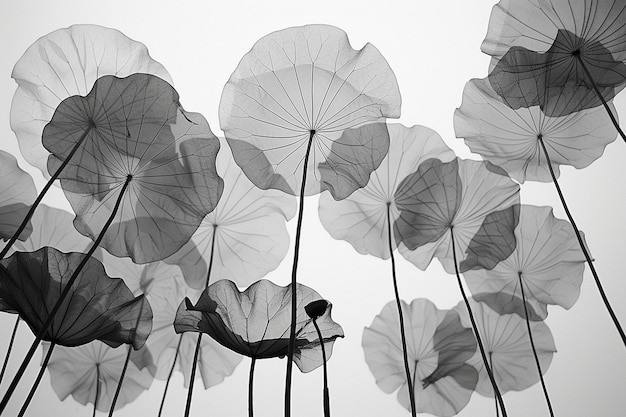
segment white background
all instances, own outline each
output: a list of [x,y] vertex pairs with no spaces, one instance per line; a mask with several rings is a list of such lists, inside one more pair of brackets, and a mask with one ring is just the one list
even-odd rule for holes
[[[492,7],[491,1],[362,1],[351,3],[337,0],[295,1],[230,1],[208,6],[210,2],[115,1],[94,3],[81,1],[41,1],[1,2],[0,16],[0,148],[18,155],[16,139],[8,124],[10,105],[16,85],[10,77],[12,67],[30,44],[51,31],[81,22],[110,26],[147,45],[153,58],[162,63],[171,75],[186,110],[204,113],[214,132],[220,135],[217,113],[222,89],[239,60],[260,37],[279,29],[311,23],[332,24],[346,31],[355,50],[370,42],[382,52],[396,74],[403,100],[401,122],[406,125],[422,124],[436,130],[461,157],[471,157],[462,140],[455,139],[452,124],[453,110],[460,105],[463,86],[471,77],[485,78],[489,59],[479,51]],[[357,254],[347,243],[335,241],[324,231],[317,217],[317,196],[306,199],[299,281],[314,288],[334,304],[333,316],[343,327],[347,338],[337,341],[329,367],[333,416],[409,416],[393,396],[379,391],[364,361],[361,345],[361,331],[393,296],[389,263]],[[552,308],[547,321],[553,332],[558,351],[545,378],[557,416],[626,416],[626,351],[610,321],[587,270],[579,302],[569,311]],[[626,244],[626,197],[623,184],[626,177],[626,145],[619,139],[607,147],[605,155],[584,171],[562,168],[561,184],[580,228],[585,231],[598,270],[619,317],[626,321],[626,278],[624,260]],[[223,384],[205,391],[197,383],[192,411],[192,416],[247,416],[247,383],[249,360],[245,359]],[[425,296],[442,308],[451,308],[461,299],[453,277],[444,273],[436,260],[425,273],[398,257],[401,296],[407,301]],[[256,417],[282,415],[284,360],[258,361],[255,382]],[[306,375],[295,371],[293,409],[294,417],[322,416],[322,368]],[[35,416],[91,415],[91,406],[81,406],[69,398],[61,403],[53,393],[47,374],[26,415]],[[509,416],[548,416],[539,384],[521,393],[509,393],[504,396]],[[156,415],[165,382],[155,381],[149,391],[114,415],[118,416]],[[554,206],[557,217],[565,218],[552,185],[527,183],[522,186],[523,203]],[[185,399],[181,375],[174,376],[164,415],[182,415]],[[494,413],[493,400],[475,394],[460,416],[488,416]],[[15,416],[37,369],[35,360],[4,415]],[[33,339],[28,329],[22,325],[8,376],[14,374],[19,358]],[[0,314],[0,356],[4,353],[14,321],[13,315]],[[289,283],[292,250],[280,268],[266,277],[282,285]],[[43,202],[68,208],[58,189]],[[21,162],[21,166],[33,174],[39,189],[44,184],[40,172]],[[617,111],[626,114],[626,96],[616,99]],[[11,379],[5,377],[0,394]],[[289,225],[293,235],[295,220]]]

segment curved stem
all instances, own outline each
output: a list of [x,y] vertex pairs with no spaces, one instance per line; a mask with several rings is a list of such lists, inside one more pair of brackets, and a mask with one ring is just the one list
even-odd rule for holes
[[97,406],[99,398],[100,392],[100,365],[98,362],[96,365],[96,391],[94,403],[93,412],[92,417],[96,417]]
[[113,221],[116,215],[126,190],[133,177],[129,175],[124,184],[119,195],[111,215],[105,224],[102,230],[87,253],[83,258],[66,284],[64,289],[56,303],[50,311],[46,320],[37,334],[21,365],[11,383],[0,404],[0,414],[1,416],[9,400],[17,386],[36,350],[43,337],[49,328],[62,304],[72,288],[73,284],[79,275],[82,269],[98,247],[106,232]]
[[169,385],[176,363],[180,348],[182,340],[183,334],[180,334],[179,339],[170,371],[169,371],[163,395],[158,414],[158,417],[161,417],[163,408]]
[[248,415],[249,417],[253,417],[253,380],[255,368],[256,360],[256,358],[252,357],[251,362],[249,374],[248,395]]
[[15,323],[9,343],[3,364],[2,369],[0,372],[0,384],[2,380],[6,370],[12,349],[15,339],[17,330],[19,326],[20,318],[20,316],[18,315]]
[[597,96],[601,101],[603,106],[608,114],[614,126],[623,140],[626,142],[626,136],[620,127],[617,120],[611,111],[606,101],[599,90],[592,76],[584,62],[579,54],[575,54],[578,61],[581,65],[586,75],[589,79]]
[[399,318],[399,322],[403,356],[404,364],[408,387],[410,404],[412,417],[417,417],[415,400],[414,387],[412,383],[408,358],[404,321],[400,297],[397,283],[394,253],[392,242],[392,237],[390,215],[390,204],[388,201],[387,206],[387,217],[388,239],[392,270],[392,277],[395,297]]
[[22,417],[26,411],[28,406],[32,399],[34,395],[43,376],[45,370],[47,366],[53,350],[55,343],[51,342],[50,346],[41,366],[40,370],[34,383],[22,407],[19,412],[18,417]]
[[197,360],[198,360],[201,343],[202,337],[202,333],[198,333],[198,337],[193,359],[189,385],[184,416],[189,417],[192,400],[193,387],[195,378]]
[[323,395],[324,417],[330,417],[330,405],[328,384],[327,369],[327,360],[324,343],[321,331],[317,323],[315,318],[313,318],[312,321],[316,330],[320,343],[322,355],[323,363],[323,382],[324,388]]
[[[186,404],[185,413],[185,417],[189,416],[191,406],[193,390],[194,380],[195,382],[196,367],[199,355],[200,347],[201,347],[202,333],[199,333],[198,336],[197,343],[195,348],[193,360],[191,366],[192,366],[189,385]],[[213,233],[212,237],[210,255],[208,268],[205,286],[205,292],[207,288],[208,288],[211,274],[212,267],[214,256],[214,251],[215,241],[217,229],[217,225],[215,223],[213,226]]]
[[302,224],[304,208],[304,201],[308,164],[311,149],[313,140],[315,134],[315,130],[311,130],[303,163],[303,171],[300,195],[299,207],[294,248],[294,257],[292,269],[291,286],[291,316],[290,335],[288,347],[286,374],[284,413],[285,417],[290,417],[291,391],[291,386],[294,350],[295,350],[296,322],[296,298],[297,270],[299,255],[299,250]]
[[566,203],[553,169],[551,163],[545,144],[541,135],[538,135],[537,139],[542,147],[551,176],[561,202],[568,219],[572,226],[587,263],[590,269],[599,292],[605,306],[620,336],[625,347],[626,347],[626,336],[616,315],[613,310],[594,266],[590,255],[583,240],[579,230],[572,216]]
[[494,393],[502,411],[503,417],[507,417],[505,406],[496,382],[490,365],[485,352],[481,337],[472,312],[469,301],[464,290],[460,276],[457,263],[455,242],[453,230],[453,226],[450,226],[450,230],[451,236],[453,257],[456,275],[459,288],[467,309],[468,313],[477,341],[483,362],[493,388]]
[[48,181],[33,203],[17,230],[5,246],[0,253],[0,260],[4,258],[12,246],[26,227],[33,215],[37,207],[47,192],[63,170],[67,165],[82,143],[87,136],[94,124],[90,124],[74,146],[66,158]]
[[536,365],[539,375],[541,384],[549,411],[551,417],[554,417],[554,415],[551,403],[543,376],[542,370],[534,342],[531,329],[527,305],[523,285],[522,274],[518,272],[518,277],[520,285],[521,292],[524,309],[527,328],[528,334],[534,357]]
[[127,354],[120,378],[110,408],[109,412],[108,417],[112,417],[114,412],[115,407],[122,385],[128,365],[132,351],[132,345],[129,345]]

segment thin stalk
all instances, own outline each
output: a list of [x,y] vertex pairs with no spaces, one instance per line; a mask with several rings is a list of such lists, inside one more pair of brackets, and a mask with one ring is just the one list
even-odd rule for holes
[[551,403],[543,376],[543,374],[537,353],[532,334],[529,317],[525,294],[524,292],[522,276],[521,271],[518,275],[524,309],[527,328],[528,333],[530,342],[540,379],[541,384],[549,411],[551,417],[554,417],[554,415]]
[[573,54],[581,65],[586,75],[589,79],[597,96],[601,101],[603,106],[608,114],[612,122],[622,139],[626,142],[626,136],[620,127],[617,120],[611,111],[607,103],[599,90],[588,69],[581,57],[579,52]]
[[69,162],[72,157],[78,149],[91,130],[91,128],[95,126],[92,122],[81,136],[66,158],[48,181],[30,208],[22,222],[15,233],[0,253],[0,260],[2,260],[23,231],[32,217],[37,207],[49,189]]
[[[494,396],[495,407],[496,417],[499,417],[499,410],[498,401],[496,397]],[[493,368],[492,353],[493,352],[489,352],[489,363],[492,368]]]
[[120,378],[111,404],[109,412],[108,417],[112,417],[114,412],[115,407],[122,385],[131,355],[133,349],[132,345],[129,345],[127,354]]
[[315,317],[312,320],[317,333],[321,348],[323,363],[323,383],[324,387],[323,394],[323,399],[324,417],[330,417],[330,405],[328,384],[327,369],[327,359],[322,334],[317,323]]
[[390,217],[390,204],[388,201],[387,206],[387,217],[388,241],[391,261],[393,285],[395,297],[399,318],[399,322],[403,356],[404,364],[408,387],[410,404],[412,417],[417,417],[414,391],[414,387],[412,383],[408,358],[404,321],[398,287],[396,275],[394,252],[392,244],[392,237]]
[[255,370],[256,358],[252,357],[251,362],[249,374],[248,397],[248,415],[249,417],[253,417],[253,382],[254,372]]
[[174,358],[167,378],[165,387],[162,399],[159,410],[158,417],[161,417],[163,408],[170,381],[174,371],[181,344],[183,335],[184,334],[180,334],[178,344],[176,349]]
[[[190,412],[192,399],[193,387],[195,378],[196,370],[196,365],[198,360],[202,337],[201,331],[198,335],[197,343],[195,348],[193,360],[188,391],[184,417],[188,417]],[[215,240],[217,231],[217,226],[215,223],[213,226],[213,233],[211,242],[211,246],[209,262],[206,280],[205,285],[205,291],[209,285],[214,255]]]
[[0,372],[0,384],[2,380],[6,370],[12,349],[15,339],[17,330],[19,326],[20,318],[18,314],[9,343],[3,364],[2,369]]
[[0,404],[0,414],[1,416],[26,369],[44,335],[47,331],[55,317],[63,302],[69,293],[80,272],[97,248],[114,219],[116,215],[126,190],[133,177],[129,174],[124,184],[119,195],[111,215],[105,224],[101,232],[68,281],[64,289],[56,303],[48,315],[47,319],[42,326],[25,357],[21,365],[11,383]]
[[22,417],[26,411],[35,393],[42,378],[51,356],[55,343],[51,342],[47,353],[41,366],[40,370],[34,383],[22,407],[19,412],[18,417]]
[[308,164],[309,157],[315,132],[315,130],[311,130],[303,163],[303,171],[300,195],[299,208],[294,249],[294,256],[291,281],[291,316],[290,335],[288,347],[286,374],[285,393],[284,416],[290,417],[291,391],[291,386],[294,350],[295,350],[296,326],[296,300],[297,270],[299,255],[299,249],[304,207],[304,201]]
[[453,257],[456,275],[459,288],[467,309],[468,313],[477,341],[484,365],[492,385],[496,397],[502,411],[503,417],[507,417],[505,406],[500,392],[492,372],[492,370],[486,355],[480,334],[471,309],[470,304],[463,287],[457,263],[455,242],[453,230],[454,226],[450,226],[450,230],[451,236]]
[[552,179],[565,212],[573,228],[578,241],[587,263],[590,269],[599,292],[605,306],[620,336],[625,347],[626,347],[626,336],[616,315],[613,310],[594,266],[590,255],[583,240],[579,230],[568,208],[551,164],[551,161],[541,134],[537,136],[537,138],[543,150]]
[[97,406],[100,392],[100,365],[98,362],[96,365],[96,391],[94,403],[93,412],[92,417],[96,417]]

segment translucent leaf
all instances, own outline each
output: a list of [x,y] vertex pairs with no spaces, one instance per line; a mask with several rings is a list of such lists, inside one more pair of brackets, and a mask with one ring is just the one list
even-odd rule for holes
[[307,145],[312,139],[305,195],[312,195],[328,189],[336,199],[343,199],[356,189],[365,186],[372,170],[377,168],[388,149],[388,134],[384,122],[385,118],[398,118],[400,113],[400,96],[396,79],[388,64],[375,47],[368,43],[359,51],[352,49],[344,32],[332,26],[310,25],[290,28],[272,33],[260,39],[242,59],[226,85],[222,94],[219,113],[221,125],[237,163],[256,186],[263,189],[274,188],[293,195],[300,194]]
[[157,77],[145,74],[135,74],[123,79],[107,76],[100,78],[86,97],[74,96],[63,101],[44,131],[43,144],[53,153],[49,160],[49,170],[54,173],[78,142],[83,142],[60,175],[61,185],[76,214],[74,224],[79,232],[95,240],[111,215],[124,184],[128,185],[113,223],[104,236],[101,246],[117,257],[130,256],[135,262],[144,263],[162,259],[176,252],[191,236],[207,213],[213,210],[222,192],[223,184],[215,169],[215,158],[220,145],[201,114],[184,112],[178,100],[178,95],[171,85]]
[[295,213],[295,200],[277,190],[261,190],[253,185],[235,163],[229,149],[222,147],[217,157],[217,171],[224,180],[224,192],[214,210],[206,216],[188,243],[175,254],[168,258],[166,262],[178,264],[183,270],[186,282],[194,288],[203,289],[206,285],[208,265],[213,245],[212,276],[235,281],[240,286],[249,285],[277,267],[284,257],[289,247],[289,235],[284,221],[291,219]]
[[[387,225],[387,206],[389,205],[390,220],[393,225],[399,214],[393,197],[400,182],[407,176],[416,171],[420,163],[433,157],[448,162],[456,156],[445,144],[439,135],[430,129],[422,126],[405,127],[399,124],[388,125],[390,136],[390,146],[388,154],[377,169],[372,174],[369,182],[364,188],[357,190],[345,199],[336,202],[329,193],[322,193],[319,202],[319,214],[322,224],[333,238],[348,241],[360,254],[369,254],[384,259],[389,259],[389,251]],[[395,245],[395,239],[391,244]]]
[[[121,279],[108,277],[101,263],[94,258],[90,258],[80,271],[68,295],[42,339],[66,346],[78,346],[97,339],[115,348],[124,343],[132,344],[135,349],[141,348],[152,329],[152,311],[148,302],[143,296],[135,298],[131,292]],[[18,252],[0,261],[0,309],[14,311],[26,322],[34,333],[38,333],[65,288],[66,284],[85,255],[73,252],[66,254],[48,246],[32,253]]]
[[[18,166],[17,161],[11,154],[0,150],[0,239],[5,240],[9,240],[17,231],[17,230],[37,196],[37,192],[32,177]],[[18,238],[23,241],[29,237],[33,230],[32,224],[29,223]]]
[[585,258],[569,222],[555,218],[550,207],[538,207],[522,205],[519,225],[515,232],[517,247],[513,253],[490,271],[482,270],[467,271],[464,275],[467,283],[472,293],[505,293],[521,299],[520,276],[524,284],[524,296],[537,312],[542,310],[547,314],[544,304],[556,304],[568,309],[575,303],[579,296],[585,265]]
[[[188,298],[180,305],[174,324],[177,333],[192,331],[207,333],[221,344],[238,353],[255,358],[286,357],[289,341],[291,307],[290,286],[280,287],[267,280],[259,280],[241,293],[233,282],[226,280],[221,280],[212,284],[204,291],[194,306]],[[321,345],[311,318],[310,319],[303,308],[311,302],[322,298],[316,291],[297,283],[296,316],[296,335],[294,361],[302,372],[308,372],[322,365]],[[343,329],[331,319],[332,306],[330,302],[324,315],[316,319],[321,332],[328,359],[331,355],[334,342],[337,337],[343,337]]]
[[[81,346],[73,347],[55,346],[47,367],[52,387],[59,399],[63,400],[70,395],[80,404],[95,403],[96,399],[96,391],[98,391],[97,410],[104,412],[109,412],[127,354],[127,349],[118,348],[114,349],[99,341],[94,341]],[[137,351],[133,351],[124,377],[123,385],[116,403],[115,410],[119,409],[135,400],[144,390],[148,390],[153,380],[154,365],[149,350],[145,347]],[[49,348],[49,344],[44,342],[44,356]]]
[[490,82],[499,95],[507,98],[514,108],[540,105],[548,116],[562,116],[584,109],[598,106],[603,103],[596,95],[593,85],[595,83],[605,101],[610,101],[626,84],[626,47],[623,40],[626,35],[626,5],[617,1],[569,2],[554,0],[541,0],[522,2],[504,0],[494,6],[489,25],[489,30],[482,46],[482,51],[494,57],[490,71]]
[[[440,311],[428,299],[414,299],[409,306],[405,302],[401,302],[404,318],[407,343],[407,353],[413,380],[417,411],[442,416],[451,416],[456,414],[468,403],[478,379],[477,371],[466,363],[473,355],[476,349],[476,342],[471,331],[462,327],[459,315],[454,311]],[[378,386],[386,393],[391,393],[398,389],[398,400],[403,407],[409,409],[410,405],[399,330],[398,313],[394,302],[389,302],[375,318],[370,327],[364,329],[362,341],[366,362],[375,378]]]
[[457,159],[446,163],[431,158],[420,165],[418,171],[404,179],[396,191],[394,198],[400,214],[394,225],[394,231],[399,248],[404,257],[422,270],[426,269],[433,257],[438,257],[447,273],[455,273],[454,258],[452,251],[451,230],[455,236],[456,258],[459,264],[465,260],[470,243],[480,229],[487,215],[519,203],[519,186],[510,179],[503,170],[487,162]]
[[[526,389],[539,381],[539,376],[529,339],[526,321],[516,314],[500,315],[491,309],[484,303],[478,303],[470,300],[471,307],[499,391],[503,394],[511,390],[518,391]],[[552,335],[547,325],[542,321],[529,322],[534,343],[542,371],[547,372],[556,349]],[[480,352],[476,352],[468,362],[479,371],[479,380],[475,390],[481,395],[493,397],[493,387],[485,369]],[[464,301],[460,303],[454,308],[459,312],[463,324],[466,328],[471,329],[471,324]]]
[[[462,106],[455,111],[454,122],[456,136],[463,138],[472,151],[479,154],[485,159],[503,168],[517,181],[533,180],[547,182],[552,180],[538,137],[542,139],[547,148],[555,175],[558,179],[560,165],[571,165],[579,169],[587,166],[602,155],[607,144],[615,140],[617,133],[606,111],[600,107],[582,111],[561,117],[549,117],[544,115],[539,106],[534,106],[513,110],[508,103],[497,95],[485,79],[473,79],[465,85]],[[610,108],[613,114],[617,114],[612,102]]]
[[17,135],[21,151],[27,161],[41,170],[45,176],[49,176],[47,168],[48,153],[42,145],[41,140],[44,127],[51,119],[60,102],[73,95],[86,95],[91,89],[98,78],[107,75],[125,77],[134,73],[143,73],[155,75],[171,83],[170,76],[164,68],[150,57],[147,49],[144,45],[129,38],[117,30],[94,25],[74,25],[67,28],[57,30],[39,39],[27,49],[15,66],[11,75],[18,84],[11,106],[11,127]]

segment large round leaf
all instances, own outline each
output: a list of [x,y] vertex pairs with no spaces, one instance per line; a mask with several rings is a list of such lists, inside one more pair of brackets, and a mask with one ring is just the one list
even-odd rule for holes
[[27,161],[41,170],[48,177],[47,163],[48,153],[41,144],[43,128],[51,120],[57,106],[66,98],[76,95],[86,95],[92,88],[97,79],[106,75],[125,77],[135,73],[153,74],[171,83],[170,76],[164,68],[150,57],[147,49],[144,45],[129,38],[117,30],[94,25],[74,25],[67,28],[57,30],[39,39],[27,49],[15,66],[11,75],[18,84],[11,107],[11,127],[17,135],[21,151]]
[[[144,263],[162,259],[174,253],[189,239],[207,213],[213,210],[222,192],[223,184],[215,169],[215,158],[220,145],[201,114],[184,112],[179,102],[178,95],[171,85],[157,77],[145,74],[137,74],[124,78],[106,76],[99,79],[86,97],[74,96],[63,101],[44,130],[43,143],[52,154],[49,160],[49,172],[55,172],[70,155],[72,149],[77,149],[60,175],[61,184],[76,214],[75,225],[79,232],[95,240],[116,209],[115,220],[102,239],[101,246],[118,257],[130,256],[135,262]],[[121,190],[125,190],[117,210],[116,205]]]
[[377,168],[388,149],[388,134],[384,120],[400,116],[400,96],[396,79],[388,64],[376,48],[370,44],[358,51],[351,48],[346,33],[335,27],[323,25],[310,25],[290,28],[272,33],[260,39],[242,59],[226,85],[221,98],[219,116],[221,125],[237,163],[253,183],[261,189],[274,188],[296,196],[300,193],[307,145],[312,141],[307,170],[306,196],[328,189],[336,199],[341,199],[367,184],[371,171]]
[[[410,305],[401,302],[405,324],[409,365],[413,380],[417,411],[444,417],[455,415],[467,405],[478,380],[478,372],[465,362],[473,357],[476,348],[476,341],[471,330],[463,328],[457,311],[440,311],[428,299],[414,299]],[[363,332],[362,343],[366,361],[380,388],[387,393],[391,393],[399,389],[397,397],[401,405],[410,410],[409,393],[405,371],[396,304],[392,301],[386,304],[380,314],[375,317],[370,327],[366,327]]]
[[[526,1],[502,0],[493,8],[486,37],[482,45],[482,50],[493,57],[489,78],[493,88],[515,108],[539,105],[548,116],[563,116],[583,109],[596,107],[613,98],[626,84],[626,46],[623,41],[626,36],[626,4],[613,0],[582,1],[542,0]],[[596,95],[596,87],[602,97]]]
[[[552,167],[556,177],[560,175],[559,166],[563,164],[573,166],[580,169],[585,167],[601,156],[607,144],[615,140],[617,134],[606,111],[601,107],[585,110],[561,117],[549,117],[544,115],[539,106],[532,106],[515,110],[510,107],[503,98],[497,95],[486,80],[474,79],[465,84],[462,106],[455,111],[454,122],[456,136],[464,139],[472,151],[479,154],[485,159],[503,168],[517,181],[534,180],[546,182],[553,181],[538,137],[542,140],[548,150]],[[616,109],[611,102],[610,107],[614,114]]]

